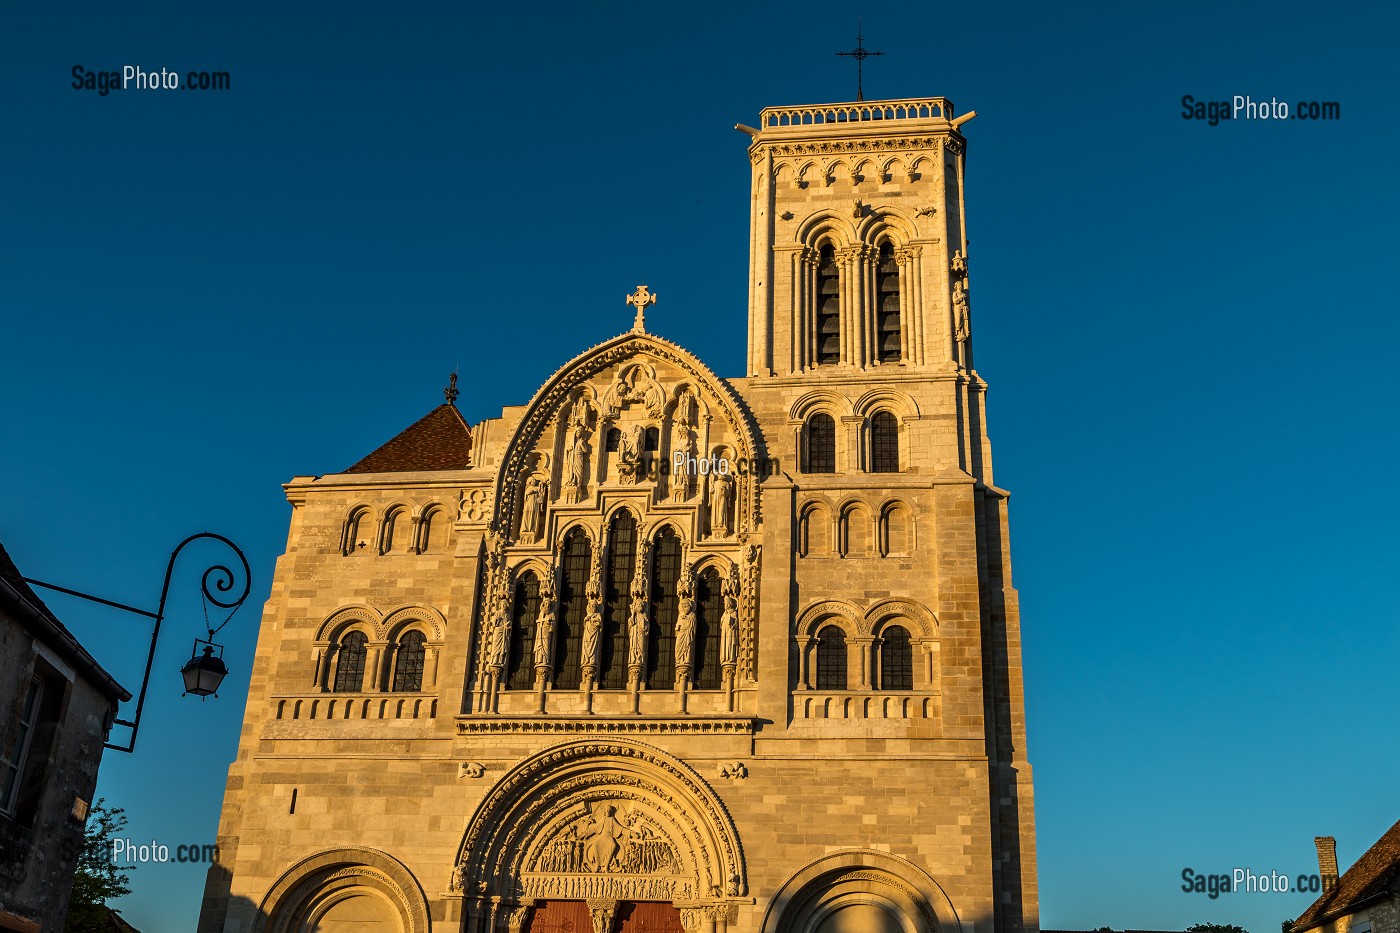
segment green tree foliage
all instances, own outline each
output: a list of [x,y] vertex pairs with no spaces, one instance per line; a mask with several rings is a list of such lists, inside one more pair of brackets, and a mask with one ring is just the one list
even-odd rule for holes
[[78,854],[69,906],[63,933],[93,933],[111,928],[104,922],[108,912],[106,901],[130,893],[128,869],[119,868],[112,858],[112,842],[125,827],[127,822],[122,808],[107,809],[104,798],[100,798],[91,809],[85,825],[83,842]]
[[1198,923],[1186,928],[1187,933],[1249,933],[1241,927],[1236,925],[1231,925],[1211,923]]

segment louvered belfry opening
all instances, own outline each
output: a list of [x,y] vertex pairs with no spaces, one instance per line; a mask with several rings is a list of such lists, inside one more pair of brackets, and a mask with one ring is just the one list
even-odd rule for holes
[[538,579],[533,572],[525,572],[517,582],[512,613],[505,688],[519,690],[531,689],[534,683],[533,657],[536,620],[540,610],[540,588]]
[[609,524],[607,580],[605,599],[604,629],[601,637],[598,682],[601,689],[624,689],[627,684],[627,647],[628,623],[631,607],[630,589],[635,570],[636,550],[636,521],[629,511],[623,509],[615,515]]
[[581,680],[581,669],[580,665],[581,641],[587,607],[587,587],[590,571],[592,548],[586,533],[582,529],[574,528],[565,540],[562,558],[562,576],[560,590],[560,604],[554,664],[556,688],[579,688]]
[[681,563],[681,541],[671,528],[667,527],[659,532],[655,541],[651,596],[651,617],[653,633],[647,645],[645,686],[649,689],[672,689],[675,681],[674,655],[675,627],[678,610],[677,589]]
[[817,275],[816,337],[817,341],[817,362],[821,364],[836,363],[840,361],[840,277],[834,247],[828,243],[820,247]]
[[886,241],[879,246],[876,270],[876,323],[877,357],[880,362],[898,362],[901,358],[900,284],[898,267],[893,244]]

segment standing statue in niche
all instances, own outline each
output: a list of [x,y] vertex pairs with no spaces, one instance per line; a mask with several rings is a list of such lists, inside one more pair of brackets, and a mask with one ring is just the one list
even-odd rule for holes
[[571,500],[574,504],[581,499],[583,490],[587,485],[589,444],[584,429],[572,434],[566,458],[567,470],[566,474],[567,480],[566,485],[571,491]]
[[969,320],[969,307],[967,262],[960,251],[956,251],[951,261],[952,286],[954,313],[955,339],[960,342],[966,340],[970,335]]
[[692,666],[692,661],[697,623],[696,602],[694,598],[684,597],[679,600],[679,609],[675,629],[675,663],[678,670],[684,668],[688,670]]
[[551,649],[556,628],[557,601],[551,589],[541,594],[542,606],[536,629],[533,652],[533,660],[535,668],[545,668],[549,666]]
[[548,495],[548,481],[532,475],[526,482],[521,521],[521,537],[528,542],[536,540],[543,528]]
[[628,670],[642,670],[645,666],[646,644],[650,628],[645,601],[640,598],[633,598],[628,621]]
[[641,460],[643,456],[645,429],[641,423],[634,423],[621,432],[619,448],[619,480],[627,484],[635,484],[641,477]]
[[738,650],[738,603],[736,598],[732,593],[726,592],[724,599],[724,608],[720,622],[720,658],[722,666],[736,663]]
[[695,398],[688,389],[682,389],[677,399],[674,410],[673,419],[676,424],[687,428],[695,426],[697,418],[696,411],[696,402]]
[[733,475],[726,473],[716,473],[712,475],[711,506],[711,534],[717,537],[726,538],[733,534],[733,522],[735,481]]
[[486,649],[486,660],[488,668],[494,669],[498,672],[504,668],[509,621],[508,611],[502,605],[492,617],[487,634]]
[[583,628],[581,666],[596,670],[599,659],[599,645],[603,623],[601,608],[601,599],[590,593]]

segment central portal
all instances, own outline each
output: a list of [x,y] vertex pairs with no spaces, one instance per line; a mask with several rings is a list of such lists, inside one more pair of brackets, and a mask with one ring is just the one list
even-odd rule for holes
[[606,908],[590,908],[589,902],[568,900],[547,900],[536,904],[524,933],[684,933],[679,910],[670,902],[642,902],[626,901],[618,902],[610,917]]

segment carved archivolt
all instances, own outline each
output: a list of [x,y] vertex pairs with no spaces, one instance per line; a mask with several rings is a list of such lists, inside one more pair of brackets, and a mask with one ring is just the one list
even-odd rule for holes
[[325,645],[337,640],[345,629],[360,623],[375,640],[382,641],[397,627],[410,620],[417,621],[429,630],[429,643],[441,643],[446,637],[446,617],[438,610],[427,606],[411,605],[395,608],[386,614],[370,606],[352,606],[339,609],[326,619],[317,630],[314,643]]
[[903,927],[916,933],[947,933],[963,929],[954,905],[939,884],[920,867],[908,859],[875,850],[849,849],[830,853],[809,863],[789,878],[769,902],[759,933],[811,933],[821,927],[825,919],[844,907],[858,904],[875,905],[895,916]]
[[328,617],[317,630],[315,641],[320,644],[327,644],[339,636],[341,631],[357,622],[362,623],[368,628],[367,634],[373,634],[377,637],[380,630],[382,615],[378,610],[368,606],[352,606],[341,608]]
[[888,599],[876,603],[864,610],[848,600],[823,600],[810,605],[799,613],[796,620],[795,633],[798,637],[814,637],[821,624],[835,617],[845,623],[848,634],[860,636],[869,635],[889,620],[897,618],[903,623],[912,623],[915,637],[935,638],[938,634],[938,621],[934,613],[920,603],[906,599]]
[[477,896],[664,900],[736,898],[747,893],[746,869],[736,828],[722,802],[700,775],[687,765],[656,748],[628,739],[580,740],[550,748],[509,770],[481,803],[468,825],[453,875],[475,881]]
[[263,899],[252,927],[253,933],[299,933],[308,919],[312,920],[336,901],[359,892],[375,894],[392,904],[404,933],[428,933],[430,926],[428,903],[420,885],[404,865],[382,851],[360,847],[347,847],[317,853],[299,862],[282,875]]

